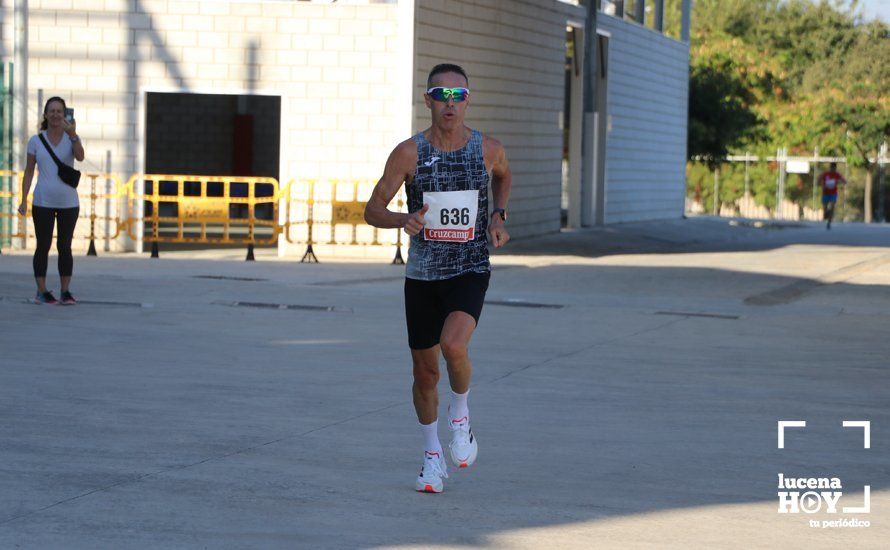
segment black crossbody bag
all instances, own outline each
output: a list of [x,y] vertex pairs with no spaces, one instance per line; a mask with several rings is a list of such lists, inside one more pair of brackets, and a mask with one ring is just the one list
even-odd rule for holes
[[81,172],[78,170],[62,162],[55,154],[47,141],[42,134],[38,134],[38,136],[58,167],[58,176],[63,182],[76,189],[79,183],[81,176]]

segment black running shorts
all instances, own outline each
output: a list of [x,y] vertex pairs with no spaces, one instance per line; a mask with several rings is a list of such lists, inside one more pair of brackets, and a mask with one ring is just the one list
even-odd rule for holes
[[490,273],[468,273],[444,280],[427,281],[405,278],[405,304],[408,333],[409,347],[417,350],[431,348],[439,343],[441,333],[447,316],[454,311],[461,311],[471,315],[478,324],[490,278]]

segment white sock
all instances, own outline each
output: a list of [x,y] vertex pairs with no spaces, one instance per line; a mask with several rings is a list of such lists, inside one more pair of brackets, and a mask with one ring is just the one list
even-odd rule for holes
[[438,425],[437,420],[429,424],[421,424],[425,442],[425,450],[429,452],[442,454],[442,447],[438,435],[438,431],[437,429]]
[[469,413],[468,406],[468,399],[469,389],[466,393],[460,394],[451,391],[452,400],[449,407],[449,422],[453,420],[460,420],[466,418],[468,422]]

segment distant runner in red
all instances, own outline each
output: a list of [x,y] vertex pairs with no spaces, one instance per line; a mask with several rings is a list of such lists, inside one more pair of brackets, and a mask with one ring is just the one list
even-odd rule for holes
[[[504,223],[512,178],[502,143],[463,124],[471,96],[467,75],[459,65],[440,64],[429,73],[424,101],[432,117],[432,126],[398,145],[389,157],[382,176],[365,208],[365,220],[379,228],[400,228],[412,236],[406,268],[405,303],[409,345],[413,362],[413,398],[425,442],[423,466],[414,486],[420,492],[441,493],[447,468],[437,430],[439,363],[440,352],[446,360],[451,391],[447,422],[453,436],[447,452],[457,467],[468,468],[477,458],[478,444],[470,424],[468,397],[472,369],[467,347],[479,320],[490,278],[488,246],[501,247],[510,239]],[[388,206],[402,184],[406,186],[409,214],[390,211]],[[489,185],[493,203],[489,206]]]
[[822,188],[823,219],[827,220],[827,229],[830,230],[833,218],[835,205],[836,205],[839,185],[846,185],[846,180],[837,170],[837,162],[832,162],[828,171],[824,172],[819,176],[818,181]]

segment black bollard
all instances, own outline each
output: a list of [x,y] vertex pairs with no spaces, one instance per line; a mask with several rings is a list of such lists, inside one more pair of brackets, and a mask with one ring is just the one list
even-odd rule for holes
[[392,265],[404,265],[405,263],[403,259],[403,258],[400,245],[398,245],[397,248],[396,254],[391,264]]
[[315,255],[312,245],[313,244],[309,244],[305,253],[301,260],[301,263],[320,263]]

